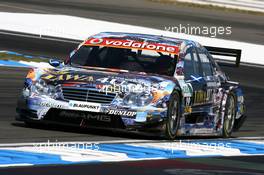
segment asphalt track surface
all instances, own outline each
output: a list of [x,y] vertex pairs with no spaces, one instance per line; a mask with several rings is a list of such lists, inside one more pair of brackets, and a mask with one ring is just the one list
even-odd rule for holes
[[[66,14],[126,23],[151,27],[162,29],[163,25],[173,25],[180,22],[185,22],[195,25],[217,25],[221,24],[226,25],[232,24],[234,33],[228,39],[259,43],[263,45],[263,18],[249,15],[235,14],[229,14],[198,9],[180,8],[140,1],[140,6],[137,0],[123,2],[115,0],[111,1],[91,1],[87,2],[80,0],[81,4],[76,4],[66,0],[62,1],[33,1],[27,0],[23,1],[8,0],[10,1],[0,1],[0,11],[24,12]],[[78,169],[78,174],[87,174],[87,172],[94,174],[178,174],[193,174],[192,169],[199,169],[204,172],[208,171],[209,175],[221,171],[223,172],[218,174],[234,174],[227,171],[237,171],[237,174],[244,174],[263,173],[264,170],[260,168],[264,161],[263,156],[258,157],[242,157],[205,158],[151,161],[96,164],[85,164],[65,166],[47,166],[1,169],[0,174],[74,174]],[[23,86],[23,80],[27,72],[27,68],[8,68],[0,67],[0,143],[6,143],[50,141],[98,141],[107,140],[112,141],[117,140],[132,139],[156,139],[156,138],[126,133],[113,132],[98,130],[83,130],[74,128],[54,126],[50,127],[41,127],[31,128],[27,127],[22,123],[14,120],[16,103],[18,97]],[[264,119],[263,115],[264,109],[264,80],[263,82],[264,68],[248,66],[243,65],[238,68],[230,67],[223,67],[226,73],[230,76],[231,80],[240,82],[245,93],[248,118],[241,130],[233,135],[235,137],[264,137]],[[0,50],[6,50],[15,51],[27,54],[45,55],[51,57],[65,58],[72,49],[76,47],[76,44],[11,36],[0,34]],[[101,5],[108,3],[108,5]]]
[[[88,0],[43,0],[0,0],[0,11],[11,12],[33,13],[50,14],[62,14],[109,21],[148,27],[164,30],[165,27],[179,26],[181,23],[184,27],[189,25],[194,27],[199,26],[211,27],[214,26],[232,27],[232,35],[217,35],[217,37],[224,38],[230,40],[237,40],[246,42],[264,44],[264,30],[263,32],[264,24],[263,15],[251,15],[226,12],[213,9],[209,9],[193,8],[160,3],[154,3],[148,0]],[[73,28],[79,26],[72,26]]]

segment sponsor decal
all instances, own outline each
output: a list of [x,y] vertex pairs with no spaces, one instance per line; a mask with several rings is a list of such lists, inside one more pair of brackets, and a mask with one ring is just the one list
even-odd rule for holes
[[220,104],[223,96],[223,90],[224,89],[221,88],[217,89],[217,90],[213,95],[213,102],[216,104]]
[[215,82],[207,82],[206,85],[207,83],[207,87],[217,87],[219,85]]
[[99,114],[101,115],[95,115],[87,114],[86,117],[87,120],[95,120],[105,122],[111,122],[111,117],[107,115]]
[[151,50],[161,52],[165,52],[174,54],[178,54],[179,53],[179,49],[177,46],[173,46],[164,44],[152,43],[139,41],[129,40],[114,39],[106,38],[91,38],[85,41],[84,45],[99,46],[115,47],[122,48],[131,48],[138,49]]
[[107,115],[100,114],[96,114],[95,116],[95,114],[85,113],[84,112],[82,113],[78,112],[80,113],[74,112],[66,111],[62,111],[58,114],[61,116],[71,118],[82,118],[82,120],[80,125],[84,126],[84,124],[87,124],[87,121],[91,121],[91,120],[95,121],[110,122],[111,122],[111,117]]
[[191,97],[186,97],[185,100],[185,106],[191,106]]
[[86,81],[90,82],[94,81],[94,80],[93,76],[85,75],[80,75],[76,74],[78,75],[66,74],[59,75],[49,74],[43,74],[41,78],[45,80],[55,81],[53,80],[62,81]]
[[27,78],[33,80],[35,79],[36,75],[35,71],[33,70],[35,69],[30,69],[28,72],[28,73],[26,77]]
[[192,107],[190,106],[186,106],[184,109],[184,113],[192,113]]
[[199,82],[203,80],[203,77],[197,77],[192,75],[190,76],[192,80],[189,81],[195,81]]
[[41,102],[40,101],[39,106],[51,108],[60,108],[60,109],[64,107],[60,104],[53,102],[48,102],[50,101],[46,102]]
[[190,133],[197,134],[202,134],[213,133],[213,128],[197,128],[193,129],[194,130]]
[[157,90],[158,91],[153,91],[152,94],[153,96],[152,103],[156,103],[157,102],[161,99],[167,95],[171,94],[167,91],[163,91]]
[[242,104],[240,104],[238,108],[240,109],[238,110],[240,114],[243,114],[245,111],[245,106]]
[[182,93],[184,97],[191,97],[193,93],[193,89],[191,84],[189,83],[185,83],[185,81],[184,80],[180,80],[178,81],[180,86],[182,90]]
[[60,117],[77,118],[85,118],[86,116],[86,114],[84,113],[80,113],[68,111],[61,111],[59,114]]
[[75,110],[87,111],[94,112],[100,112],[101,106],[101,104],[89,102],[72,101],[69,101],[69,108]]
[[132,111],[120,110],[110,110],[106,112],[108,113],[106,114],[113,115],[118,115],[122,116],[133,117],[137,115],[137,112]]
[[244,97],[242,96],[237,96],[237,101],[243,103],[244,101]]
[[212,102],[213,98],[213,89],[209,89],[206,91],[201,91],[203,90],[195,91],[194,94],[194,98],[193,100],[194,104],[198,104]]

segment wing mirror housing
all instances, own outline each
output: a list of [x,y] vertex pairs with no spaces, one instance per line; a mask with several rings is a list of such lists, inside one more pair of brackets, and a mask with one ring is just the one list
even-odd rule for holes
[[50,65],[54,67],[59,67],[62,63],[63,62],[57,59],[50,59],[49,62]]

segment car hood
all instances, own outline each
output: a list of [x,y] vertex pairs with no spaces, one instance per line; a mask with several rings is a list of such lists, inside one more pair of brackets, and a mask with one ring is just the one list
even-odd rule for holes
[[168,94],[172,92],[175,85],[175,81],[173,78],[165,76],[161,76],[153,74],[140,73],[130,72],[123,70],[112,69],[90,68],[82,68],[70,67],[66,66],[61,68],[51,68],[42,70],[38,78],[45,80],[49,84],[78,87],[86,87],[99,89],[112,87],[115,86],[115,89],[120,86],[125,87],[134,87],[135,92],[137,92],[137,88],[147,88],[142,90],[144,91],[148,90],[152,91],[154,90],[158,92],[162,92],[163,95]]

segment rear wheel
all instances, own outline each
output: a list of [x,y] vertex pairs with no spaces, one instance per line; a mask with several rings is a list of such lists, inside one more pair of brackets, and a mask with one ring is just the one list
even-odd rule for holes
[[177,135],[178,127],[179,127],[180,113],[180,101],[179,94],[178,92],[174,92],[172,95],[170,100],[169,103],[167,115],[168,119],[166,123],[166,128],[165,132],[166,138],[172,140],[173,138],[174,140]]
[[228,96],[225,108],[224,122],[223,125],[223,137],[230,137],[232,133],[234,125],[236,114],[236,104],[235,95],[232,93],[231,92]]

